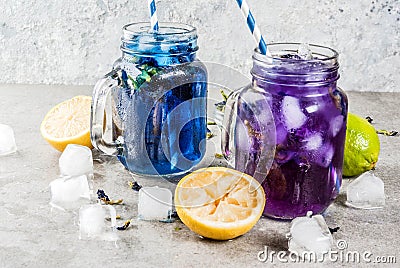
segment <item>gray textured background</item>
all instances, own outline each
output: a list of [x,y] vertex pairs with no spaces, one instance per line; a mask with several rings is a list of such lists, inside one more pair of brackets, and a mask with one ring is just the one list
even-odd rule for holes
[[[0,0],[0,83],[94,84],[97,79],[110,70],[112,62],[120,56],[119,45],[122,26],[128,22],[148,21],[147,0],[56,0],[52,1]],[[283,0],[277,1],[249,0],[250,5],[264,35],[268,42],[293,41],[315,43],[332,47],[339,51],[342,77],[339,84],[346,90],[369,91],[400,91],[400,0],[361,0],[357,1],[337,0]],[[248,75],[251,65],[251,54],[254,44],[238,8],[235,0],[157,0],[158,20],[184,22],[198,27],[200,48],[199,57],[205,61],[212,61],[231,66]]]

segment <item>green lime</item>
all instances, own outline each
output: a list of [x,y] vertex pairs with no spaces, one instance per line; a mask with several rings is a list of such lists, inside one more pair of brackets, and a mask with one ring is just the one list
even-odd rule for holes
[[380,149],[380,141],[375,129],[367,120],[349,112],[348,114],[344,157],[343,176],[356,176],[374,168],[378,160]]

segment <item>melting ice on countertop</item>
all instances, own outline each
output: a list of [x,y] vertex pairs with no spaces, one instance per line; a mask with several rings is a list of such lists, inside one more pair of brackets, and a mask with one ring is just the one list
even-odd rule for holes
[[172,209],[172,194],[170,190],[165,188],[153,187],[142,187],[139,191],[138,214],[138,218],[142,220],[163,220],[167,219],[171,213]]
[[[119,238],[115,232],[116,224],[116,213],[115,209],[110,205],[90,204],[83,206],[79,209],[79,219],[80,239],[92,238],[104,240],[114,241]],[[106,221],[107,211],[111,219],[111,223]]]
[[4,124],[0,124],[0,156],[5,155],[7,155],[16,152],[17,150],[14,133],[13,129],[9,126]]
[[88,147],[74,144],[68,144],[59,159],[60,177],[52,181],[50,184],[51,199],[50,204],[54,207],[62,209],[72,209],[77,208],[81,205],[87,203],[90,199],[92,192],[91,188],[93,175],[93,159],[91,150]]
[[69,144],[65,149],[59,159],[59,164],[60,172],[62,176],[79,176],[84,174],[91,177],[93,173],[93,159],[91,150],[88,147],[75,144]]
[[312,216],[312,212],[310,210],[305,217],[298,217],[292,220],[291,225],[290,232],[287,236],[289,239],[288,244],[290,252],[302,257],[309,258],[314,254],[313,258],[319,258],[325,253],[330,251],[333,245],[333,238],[326,223],[324,219],[321,215],[316,215]]
[[90,191],[88,182],[86,174],[81,176],[71,177],[61,177],[52,181],[50,184],[51,199],[50,203],[53,207],[57,207],[63,209],[71,209],[79,206],[83,202],[85,202],[90,199]]
[[370,172],[365,172],[353,181],[347,186],[347,205],[355,208],[366,209],[382,208],[385,204],[385,200],[384,185],[383,181],[379,178],[375,176]]

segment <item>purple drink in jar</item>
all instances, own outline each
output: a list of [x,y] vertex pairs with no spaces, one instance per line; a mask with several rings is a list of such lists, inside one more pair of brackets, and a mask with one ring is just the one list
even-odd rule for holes
[[256,51],[253,56],[252,84],[233,93],[227,103],[224,120],[225,126],[222,137],[222,148],[225,156],[236,169],[251,175],[261,182],[266,194],[266,203],[264,215],[275,218],[288,219],[306,215],[307,211],[311,211],[315,214],[321,213],[331,204],[338,194],[341,184],[347,113],[347,96],[336,84],[339,77],[338,53],[330,48],[313,45],[308,46],[297,44],[282,43],[268,45],[272,58],[261,54]]

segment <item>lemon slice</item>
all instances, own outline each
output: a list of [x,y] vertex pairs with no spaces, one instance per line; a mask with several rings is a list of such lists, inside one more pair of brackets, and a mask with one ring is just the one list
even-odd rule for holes
[[263,189],[259,183],[252,177],[248,175],[232,169],[220,167],[209,167],[194,172],[181,179],[176,188],[175,193],[175,204],[178,215],[184,224],[190,229],[201,236],[217,240],[225,240],[234,238],[244,234],[250,230],[257,222],[261,216],[265,205],[265,194]]
[[91,103],[91,96],[77,96],[73,98],[65,101],[56,105],[47,113],[42,122],[40,128],[41,134],[47,142],[59,151],[63,151],[68,144],[78,144],[92,148],[90,137],[90,125]]

